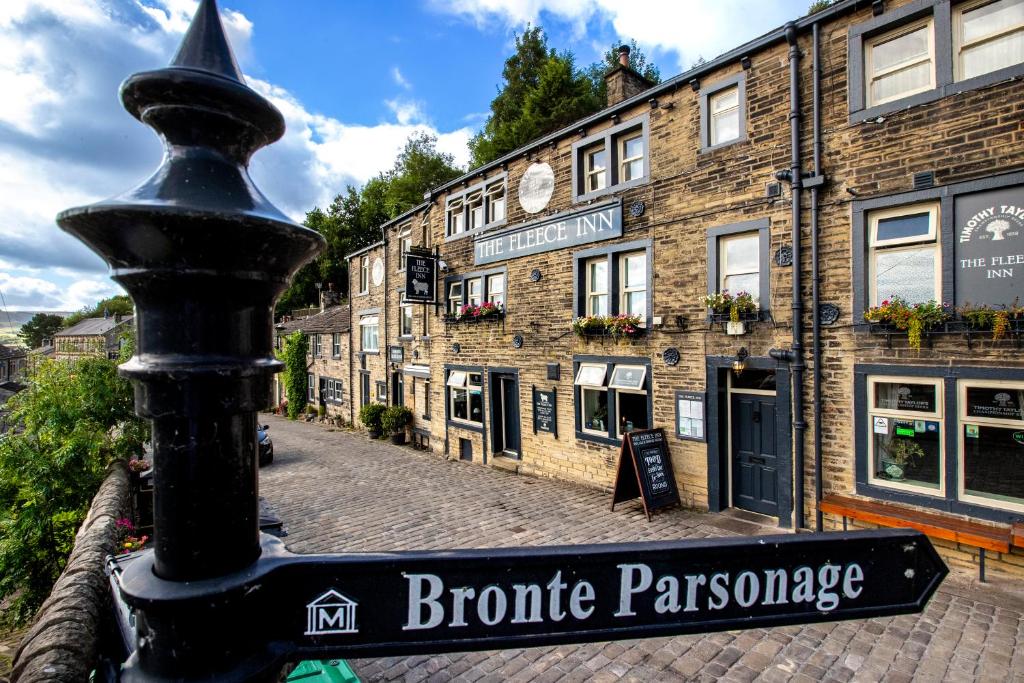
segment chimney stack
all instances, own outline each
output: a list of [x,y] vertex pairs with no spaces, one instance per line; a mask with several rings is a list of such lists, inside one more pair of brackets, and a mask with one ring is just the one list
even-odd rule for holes
[[629,66],[629,57],[631,50],[628,45],[623,45],[618,48],[618,64],[611,68],[605,75],[607,98],[607,106],[610,107],[634,96],[655,85],[649,81]]

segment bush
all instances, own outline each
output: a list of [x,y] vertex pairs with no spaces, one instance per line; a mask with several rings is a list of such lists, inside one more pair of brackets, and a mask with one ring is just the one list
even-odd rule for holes
[[382,416],[386,409],[383,404],[375,403],[370,403],[361,407],[359,413],[360,420],[370,432],[380,432],[382,428]]
[[284,345],[282,354],[285,367],[281,377],[286,389],[287,405],[287,414],[290,420],[297,419],[307,405],[308,381],[306,369],[306,358],[309,347],[308,337],[299,330],[284,338]]
[[411,422],[413,415],[411,410],[404,406],[396,406],[389,407],[382,412],[381,423],[382,431],[387,434],[394,435],[402,433],[409,422]]

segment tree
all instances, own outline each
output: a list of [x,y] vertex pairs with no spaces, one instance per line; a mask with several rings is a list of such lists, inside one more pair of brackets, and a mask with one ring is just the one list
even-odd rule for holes
[[102,317],[107,314],[112,315],[118,314],[125,315],[132,315],[134,308],[133,303],[128,295],[117,295],[100,301],[92,307],[86,307],[64,318],[63,323],[64,328],[70,327],[87,318]]
[[[541,28],[528,26],[525,32],[515,37],[515,52],[506,60],[502,75],[503,82],[491,104],[491,113],[482,130],[470,139],[471,167],[484,165],[526,144],[540,136],[555,131],[605,107],[607,99],[604,77],[609,68],[618,64],[618,43],[605,55],[603,60],[584,69],[576,69],[574,55],[570,51],[558,52],[548,46],[546,35]],[[635,40],[631,42],[630,66],[654,83],[661,79],[658,70],[636,46]]]
[[91,357],[69,363],[45,360],[36,367],[27,379],[28,388],[8,400],[9,421],[19,428],[0,437],[0,595],[7,607],[2,619],[9,624],[22,622],[31,616],[46,597],[65,564],[78,530],[112,460],[138,456],[148,438],[148,423],[134,415],[132,385],[118,376],[114,361]]
[[63,318],[58,315],[44,313],[40,312],[35,314],[30,320],[23,324],[18,335],[26,346],[32,350],[42,345],[43,338],[52,338],[63,326]]
[[293,420],[304,413],[308,402],[308,395],[307,356],[309,349],[309,341],[307,335],[298,330],[283,339],[282,359],[285,365],[281,378],[286,390],[288,418]]

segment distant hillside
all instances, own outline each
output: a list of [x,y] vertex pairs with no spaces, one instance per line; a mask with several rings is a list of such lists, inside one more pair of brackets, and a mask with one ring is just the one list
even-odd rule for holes
[[[21,343],[17,335],[22,325],[30,320],[38,311],[12,311],[8,312],[0,311],[0,344],[9,345],[20,345]],[[51,314],[59,315],[64,317],[70,314],[67,312],[55,311],[42,311]]]

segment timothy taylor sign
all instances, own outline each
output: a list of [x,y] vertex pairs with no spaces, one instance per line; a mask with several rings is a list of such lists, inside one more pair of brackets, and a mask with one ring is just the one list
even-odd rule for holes
[[622,236],[622,215],[621,200],[587,207],[586,209],[559,214],[543,220],[515,227],[499,233],[480,237],[475,241],[474,264],[480,265],[608,239]]

